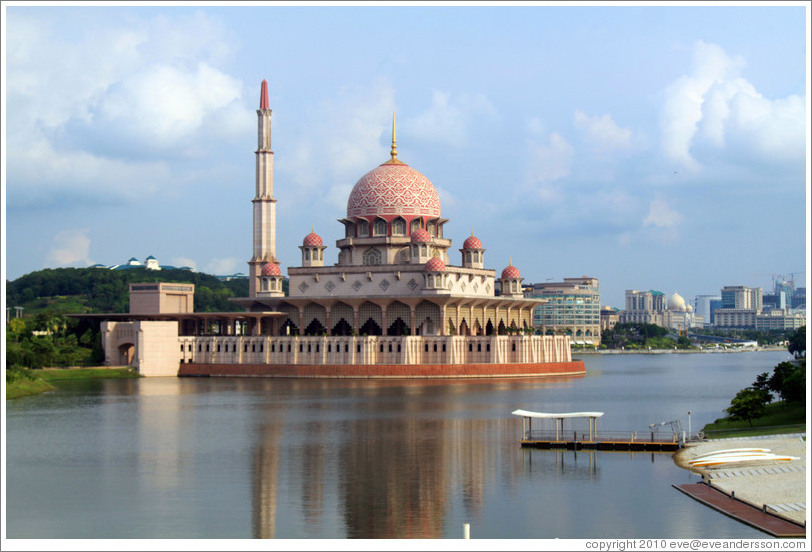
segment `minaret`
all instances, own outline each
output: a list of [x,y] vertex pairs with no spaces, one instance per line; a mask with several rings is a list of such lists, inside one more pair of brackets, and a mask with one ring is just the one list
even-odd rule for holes
[[269,106],[267,81],[263,79],[261,87],[260,107],[257,111],[258,119],[258,144],[256,154],[256,191],[253,201],[253,255],[249,263],[249,297],[256,297],[260,286],[262,267],[265,263],[276,263],[276,220],[275,215],[276,201],[273,196],[273,152],[271,148],[271,116],[272,112]]

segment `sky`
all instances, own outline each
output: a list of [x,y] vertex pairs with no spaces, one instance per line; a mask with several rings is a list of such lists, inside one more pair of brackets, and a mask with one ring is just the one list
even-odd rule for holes
[[3,272],[8,281],[43,268],[113,265],[153,255],[163,265],[188,266],[213,274],[247,273],[251,244],[257,114],[261,80],[267,79],[273,116],[274,192],[277,202],[277,253],[283,268],[301,265],[300,241],[313,228],[326,241],[325,264],[334,264],[350,191],[359,178],[389,157],[392,113],[397,115],[398,158],[427,176],[439,192],[452,264],[461,264],[457,250],[472,231],[484,244],[486,266],[499,272],[512,262],[529,284],[585,275],[600,279],[601,304],[623,308],[625,289],[678,292],[688,301],[730,285],[762,286],[769,293],[774,277],[795,278],[799,286],[809,279],[809,3],[688,5],[634,3],[627,5],[548,4],[419,6],[410,4],[350,5],[177,3],[69,5],[3,2]]

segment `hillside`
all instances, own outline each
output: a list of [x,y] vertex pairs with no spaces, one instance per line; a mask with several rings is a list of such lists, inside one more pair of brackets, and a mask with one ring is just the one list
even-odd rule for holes
[[223,281],[211,275],[176,269],[154,271],[139,267],[121,271],[117,271],[100,268],[68,268],[46,269],[30,273],[15,280],[6,282],[7,307],[24,307],[24,315],[33,315],[45,311],[64,313],[102,313],[129,312],[128,287],[130,283],[160,282],[190,283],[195,285],[194,310],[198,312],[239,311],[243,309],[229,301],[229,297],[244,297],[248,295],[248,280],[244,278]]

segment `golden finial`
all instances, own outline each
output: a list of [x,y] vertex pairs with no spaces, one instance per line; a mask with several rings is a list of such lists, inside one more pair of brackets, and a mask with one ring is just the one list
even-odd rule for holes
[[392,126],[392,143],[390,153],[391,158],[383,164],[404,164],[399,160],[397,159],[396,132],[395,111],[393,111]]
[[390,153],[392,160],[396,160],[397,156],[396,139],[396,127],[395,116],[395,112],[393,109],[392,130],[392,144]]

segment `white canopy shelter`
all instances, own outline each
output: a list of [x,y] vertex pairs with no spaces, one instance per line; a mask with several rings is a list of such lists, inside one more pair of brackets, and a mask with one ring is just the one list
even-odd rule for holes
[[563,420],[566,418],[587,418],[589,421],[589,437],[590,441],[594,441],[596,436],[597,424],[597,418],[603,416],[604,412],[582,412],[560,413],[548,413],[527,411],[519,409],[512,412],[513,415],[519,416],[523,416],[523,427],[525,438],[529,438],[533,418],[550,419],[555,420],[556,441],[560,440],[561,435],[563,432]]

